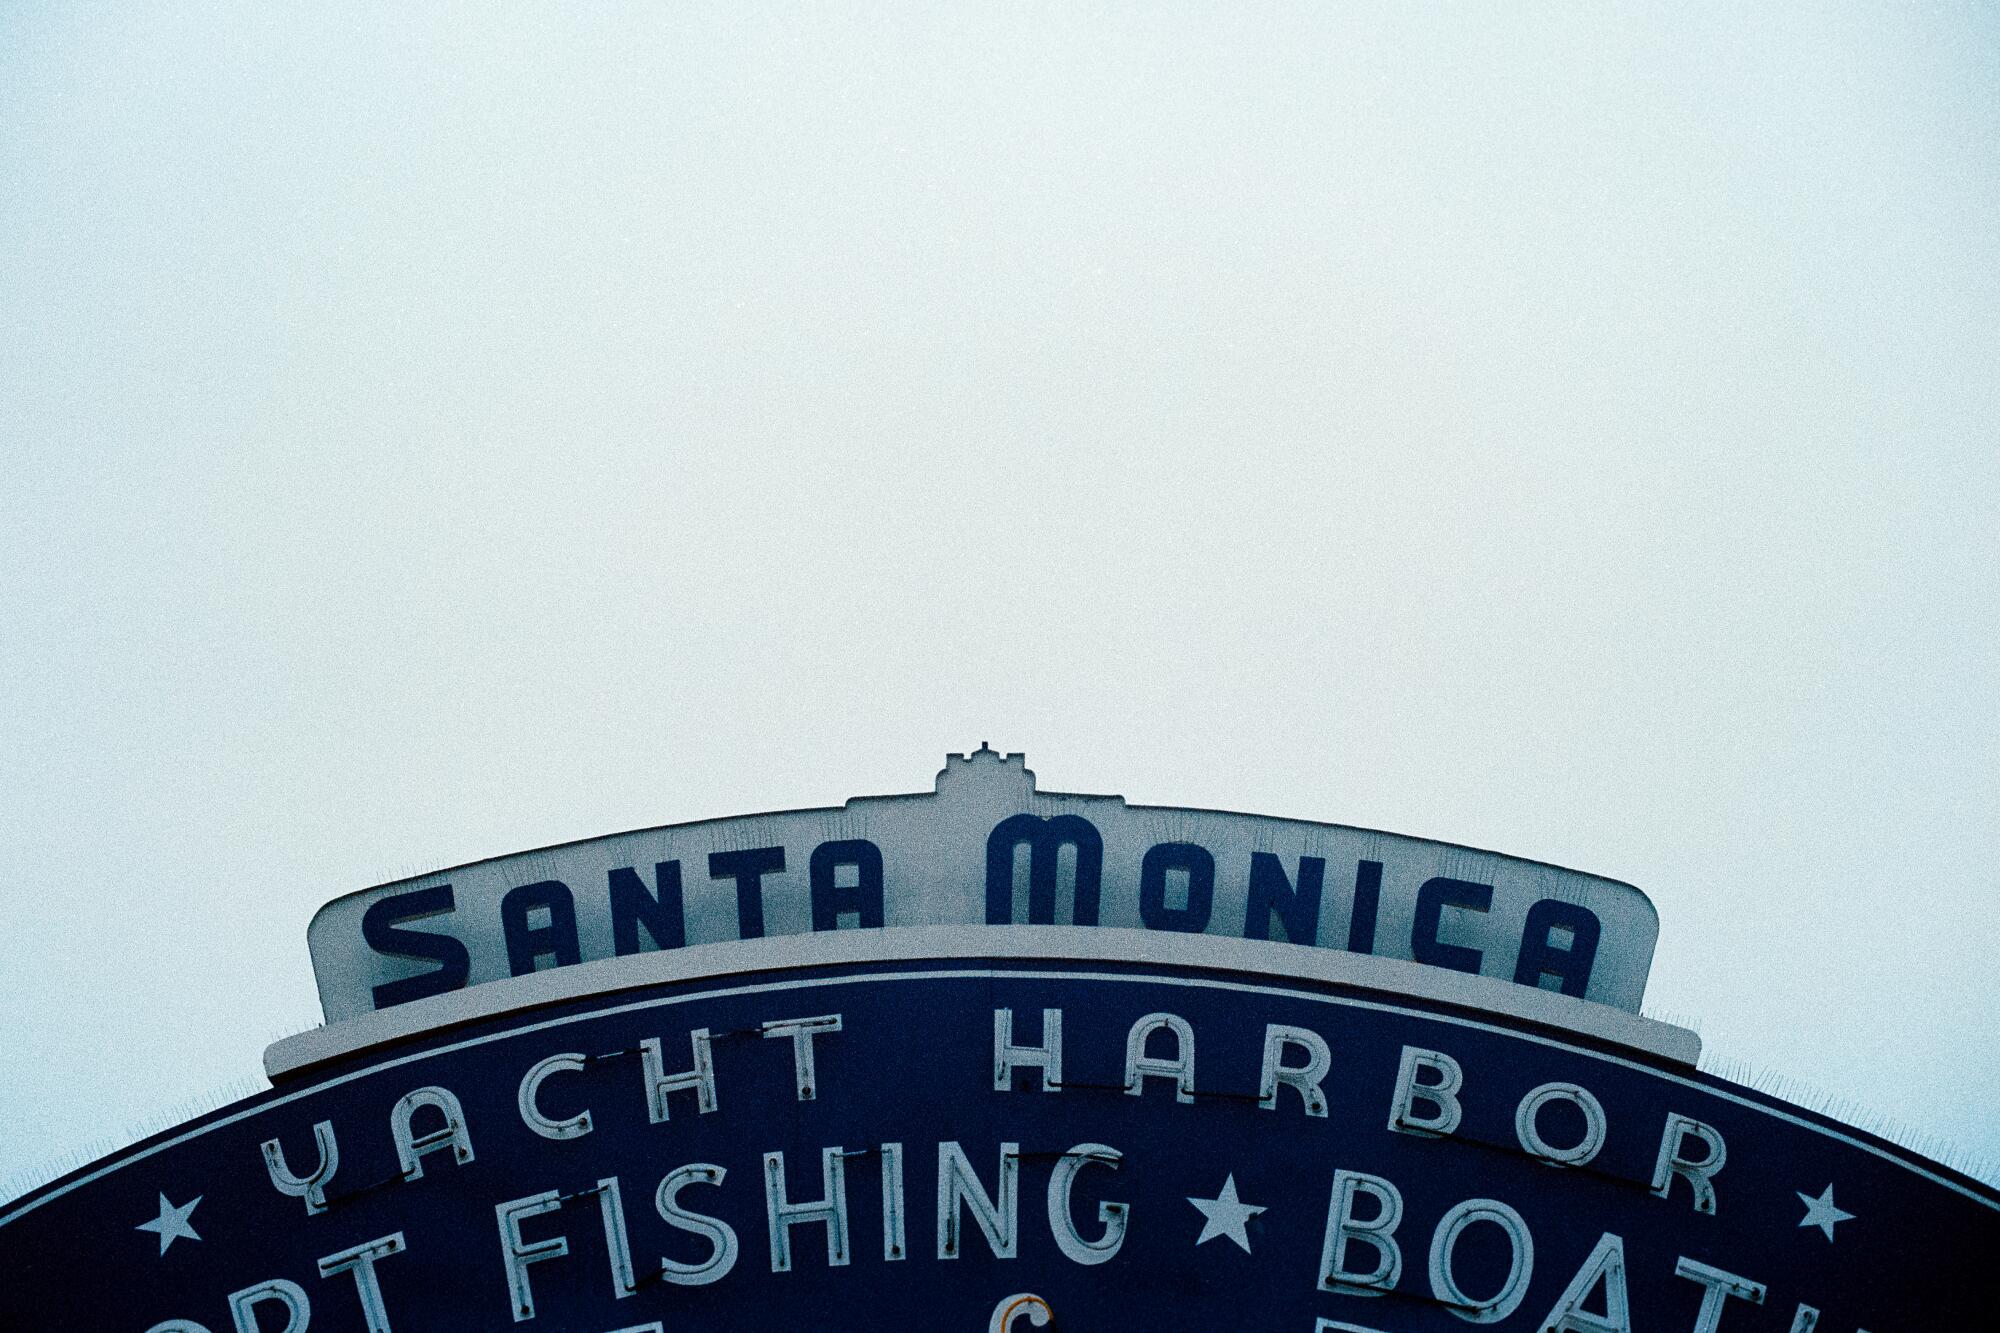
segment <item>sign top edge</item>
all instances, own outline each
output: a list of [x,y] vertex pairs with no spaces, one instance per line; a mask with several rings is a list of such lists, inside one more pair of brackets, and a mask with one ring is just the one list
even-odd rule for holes
[[[314,912],[312,923],[343,903],[391,889],[508,862],[523,861],[606,842],[652,834],[696,830],[710,825],[785,817],[832,816],[850,812],[858,805],[936,800],[941,794],[948,767],[933,790],[856,795],[838,804],[762,809],[651,824],[551,842],[474,858],[384,880],[342,892],[322,903]],[[1033,770],[1025,770],[1030,795],[1044,800],[1106,803],[1139,815],[1202,815],[1251,820],[1348,833],[1488,857],[1586,879],[1632,894],[1658,925],[1658,908],[1646,890],[1628,880],[1551,861],[1448,839],[1326,819],[1207,806],[1134,803],[1122,794],[1041,790],[1033,784]],[[1008,761],[1022,755],[1006,755]]]

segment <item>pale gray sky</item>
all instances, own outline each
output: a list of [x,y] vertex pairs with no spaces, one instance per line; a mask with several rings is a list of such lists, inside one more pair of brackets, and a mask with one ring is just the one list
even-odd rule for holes
[[1993,5],[1575,6],[1094,5],[80,6],[13,3],[0,10],[0,1019],[0,1190],[253,1080],[265,1042],[318,1019],[304,943],[310,912],[338,893],[442,864],[641,825],[927,787],[947,748],[1025,748],[1045,787],[1356,823],[1537,857],[1639,883],[1663,917],[1649,1009],[1697,1019],[1719,1068],[1771,1070],[2000,1178],[2000,520],[2000,14]]

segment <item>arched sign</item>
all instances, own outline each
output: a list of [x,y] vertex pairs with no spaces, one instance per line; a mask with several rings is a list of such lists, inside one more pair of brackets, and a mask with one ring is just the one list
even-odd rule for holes
[[1128,805],[1121,797],[1039,793],[1021,757],[986,750],[949,758],[931,793],[857,798],[838,808],[746,816],[646,830],[493,859],[344,896],[315,916],[308,935],[323,1007],[330,1022],[488,982],[598,960],[709,943],[869,928],[993,924],[1064,924],[1295,943],[1494,977],[1638,1012],[1659,927],[1651,902],[1633,885],[1495,853],[1344,826],[1212,811]]
[[274,1048],[278,1086],[54,1183],[0,1213],[0,1326],[97,1333],[324,1333],[516,1328],[588,1333],[795,1329],[1262,1329],[1312,1333],[1437,1333],[1474,1324],[1541,1333],[1899,1333],[1980,1327],[1989,1313],[2000,1204],[1993,1189],[1811,1112],[1695,1071],[1686,1033],[1572,998],[1406,963],[1252,941],[1194,949],[1140,931],[979,927],[966,933],[852,932],[820,963],[795,941],[771,940],[613,961],[534,978],[419,1004],[402,1032],[394,1010]]

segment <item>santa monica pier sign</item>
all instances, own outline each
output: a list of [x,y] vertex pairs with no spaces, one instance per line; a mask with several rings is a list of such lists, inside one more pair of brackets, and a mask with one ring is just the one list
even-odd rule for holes
[[986,751],[949,765],[934,796],[661,830],[499,861],[339,900],[313,923],[313,946],[333,1022],[270,1048],[271,1090],[172,1129],[0,1207],[0,1327],[145,1333],[319,1333],[511,1329],[644,1333],[678,1330],[1290,1330],[1294,1333],[1437,1333],[1473,1324],[1531,1333],[1912,1333],[1988,1326],[2000,1211],[1995,1190],[1862,1131],[1696,1070],[1694,1035],[1633,1013],[1653,942],[1652,913],[1636,889],[1503,857],[1328,826],[1036,795],[1019,764]]
[[748,816],[658,828],[503,857],[346,896],[321,909],[308,937],[325,1013],[333,1021],[482,983],[594,960],[708,943],[846,929],[964,924],[1068,924],[1281,941],[1386,957],[1540,986],[1637,1013],[1659,925],[1649,900],[1628,884],[1488,852],[1336,825],[1203,810],[1130,806],[1120,797],[1039,793],[1022,757],[984,749],[948,759],[932,793],[853,799],[841,807]]

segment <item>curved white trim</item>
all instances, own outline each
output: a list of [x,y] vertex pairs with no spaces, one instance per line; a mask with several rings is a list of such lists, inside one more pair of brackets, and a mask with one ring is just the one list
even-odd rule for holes
[[[638,999],[621,1006],[564,1016],[472,1036],[438,1048],[382,1057],[376,1062],[313,1082],[301,1079],[296,1087],[147,1144],[112,1154],[68,1181],[15,1201],[10,1211],[0,1214],[0,1227],[111,1173],[217,1131],[341,1085],[391,1069],[533,1031],[552,1030],[619,1012],[694,1003],[726,996],[780,992],[802,987],[1003,975],[992,969],[919,969],[882,973],[851,973],[824,979],[783,979]],[[1844,1144],[1908,1171],[1999,1213],[2000,1198],[1987,1187],[1949,1178],[1916,1153],[1863,1139],[1841,1127],[1808,1118],[1781,1104],[1608,1052],[1578,1048],[1556,1036],[1531,1033],[1494,1025],[1475,1017],[1408,1008],[1390,1001],[1295,990],[1276,984],[1268,976],[1253,983],[1132,971],[1115,973],[1022,968],[1004,973],[1044,979],[1169,984],[1248,992],[1271,992],[1333,1005],[1357,1006],[1423,1017],[1468,1028],[1488,1030],[1547,1047],[1571,1050],[1600,1062],[1641,1071]],[[1348,1333],[1374,1333],[1358,1326],[1335,1325]]]
[[328,1062],[438,1029],[586,997],[670,983],[816,966],[940,960],[1019,959],[1078,962],[1125,962],[1200,968],[1330,984],[1441,1002],[1566,1031],[1689,1067],[1699,1058],[1700,1038],[1691,1031],[1592,1002],[1493,978],[1392,959],[1284,943],[1104,927],[954,925],[837,931],[704,945],[589,962],[483,984],[356,1017],[282,1039],[265,1050],[265,1070],[274,1083]]

